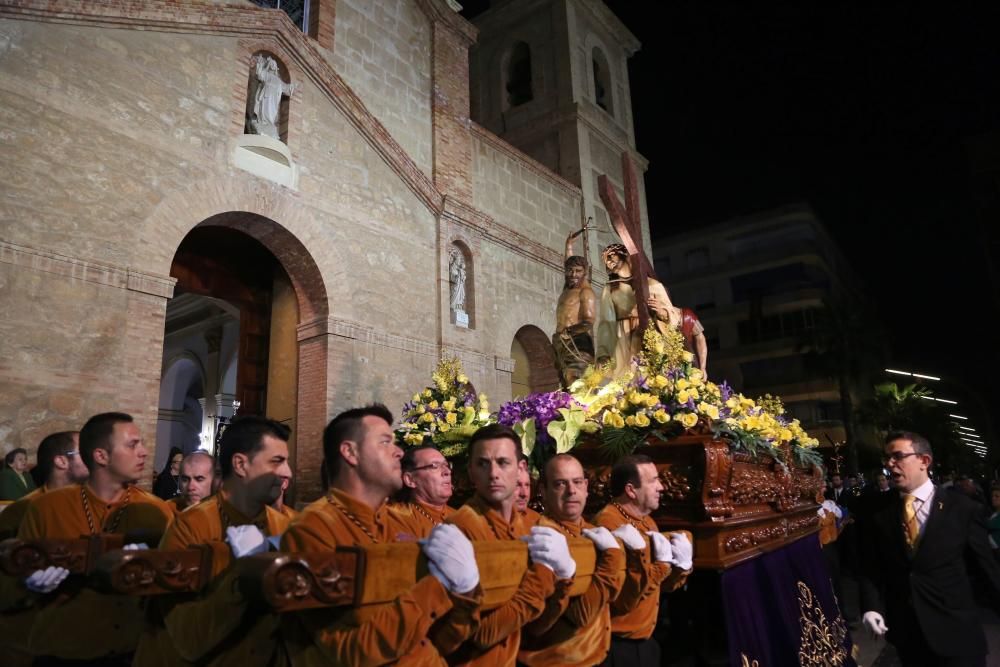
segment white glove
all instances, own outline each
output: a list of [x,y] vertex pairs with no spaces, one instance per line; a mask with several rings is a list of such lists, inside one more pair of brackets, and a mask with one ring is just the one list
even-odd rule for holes
[[435,526],[428,537],[420,542],[423,551],[428,560],[428,566],[431,574],[437,578],[448,591],[461,594],[470,592],[478,585],[480,576],[471,541],[456,526],[448,524],[440,524]]
[[126,544],[121,548],[125,551],[137,551],[148,550],[149,546],[145,543],[132,543],[130,544]]
[[647,535],[649,535],[652,548],[653,557],[656,562],[672,564],[674,560],[670,541],[661,533],[657,531],[647,531]]
[[532,562],[540,563],[553,571],[558,578],[563,579],[572,578],[576,570],[576,564],[569,552],[568,544],[564,535],[549,527],[536,526],[531,529],[531,535],[519,538],[527,543]]
[[884,635],[888,629],[885,624],[882,616],[878,612],[868,611],[863,614],[862,620],[864,625],[873,637],[880,637]]
[[670,533],[670,542],[672,550],[673,558],[672,564],[685,571],[691,569],[693,565],[693,545],[685,533]]
[[823,502],[817,513],[821,518],[826,513],[833,513],[839,521],[842,517],[843,513],[840,507],[832,500],[827,499]]
[[611,533],[623,542],[630,550],[644,550],[647,546],[646,542],[639,531],[631,523],[625,523]]
[[601,527],[596,527],[589,529],[584,529],[581,534],[593,542],[598,551],[602,552],[611,549],[619,549],[618,542],[607,528]]
[[66,578],[70,573],[68,569],[55,566],[51,566],[45,569],[36,571],[25,579],[25,585],[28,590],[37,593],[47,594],[55,590]]
[[266,537],[260,529],[251,524],[249,525],[233,526],[226,528],[226,539],[229,543],[234,556],[238,558],[266,552],[268,548],[268,543]]

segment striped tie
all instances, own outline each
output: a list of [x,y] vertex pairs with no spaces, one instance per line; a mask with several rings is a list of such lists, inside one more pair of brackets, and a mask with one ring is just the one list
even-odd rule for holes
[[908,547],[911,551],[916,547],[919,535],[919,526],[914,506],[915,496],[908,494],[904,496],[903,521],[904,536]]

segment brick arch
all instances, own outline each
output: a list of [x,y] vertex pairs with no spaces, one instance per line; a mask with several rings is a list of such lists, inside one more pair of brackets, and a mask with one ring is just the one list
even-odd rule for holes
[[520,328],[513,338],[523,349],[526,354],[529,364],[528,375],[528,384],[531,392],[552,391],[558,389],[560,385],[558,371],[556,367],[554,352],[548,336],[539,328],[533,325],[525,325]]
[[[301,322],[326,318],[330,313],[330,303],[337,304],[338,316],[351,317],[352,299],[348,290],[347,259],[336,244],[329,242],[321,227],[300,200],[283,187],[246,175],[231,173],[227,177],[200,181],[187,190],[175,192],[160,202],[149,217],[141,223],[130,264],[153,274],[168,275],[175,252],[186,235],[197,225],[208,223],[238,229],[256,239],[271,251],[289,274],[298,295]],[[315,261],[315,255],[324,258],[322,266]]]

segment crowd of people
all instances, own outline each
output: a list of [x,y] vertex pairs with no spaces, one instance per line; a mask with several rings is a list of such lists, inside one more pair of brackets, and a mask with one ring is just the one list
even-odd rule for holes
[[[91,417],[78,433],[55,433],[40,444],[36,467],[42,484],[0,513],[0,536],[24,540],[69,539],[102,533],[121,533],[128,548],[177,550],[200,544],[224,545],[234,560],[273,549],[293,553],[328,552],[337,547],[417,540],[430,572],[392,602],[369,614],[357,609],[333,607],[277,614],[246,592],[234,567],[221,570],[201,593],[140,597],[107,593],[61,567],[47,567],[22,578],[0,575],[0,652],[6,665],[341,665],[417,664],[422,665],[660,665],[660,648],[653,637],[661,594],[682,586],[693,567],[693,546],[684,533],[662,534],[649,516],[659,505],[662,488],[654,463],[641,455],[627,457],[612,467],[609,484],[613,499],[588,522],[583,517],[589,491],[582,465],[570,454],[557,455],[548,462],[538,484],[544,502],[541,514],[528,507],[532,483],[516,432],[498,424],[483,427],[470,440],[467,459],[473,497],[460,507],[452,508],[452,466],[435,447],[398,448],[392,427],[393,415],[382,405],[344,411],[330,422],[323,433],[325,495],[297,513],[282,502],[291,479],[287,426],[264,417],[237,417],[222,434],[217,461],[206,452],[169,456],[162,487],[172,494],[167,502],[139,487],[149,455],[138,427],[127,413],[105,413]],[[483,608],[482,576],[472,543],[516,540],[526,543],[530,563],[512,597],[496,608]],[[590,540],[597,559],[588,589],[581,595],[567,595],[577,569],[567,538]]]

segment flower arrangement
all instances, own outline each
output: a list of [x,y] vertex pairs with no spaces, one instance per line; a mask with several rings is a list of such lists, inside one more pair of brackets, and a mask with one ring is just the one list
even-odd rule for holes
[[476,395],[457,358],[446,358],[441,360],[432,375],[433,385],[413,395],[412,399],[404,405],[401,423],[396,431],[397,439],[407,446],[414,446],[433,443],[448,458],[464,455],[469,440],[476,429],[495,421],[490,414],[486,394]]
[[571,394],[560,391],[543,393],[533,393],[524,398],[505,403],[498,413],[497,421],[512,428],[521,438],[523,452],[534,469],[541,469],[551,456],[569,451],[574,447],[581,432],[597,432],[597,423],[587,421],[584,406],[575,400]]

